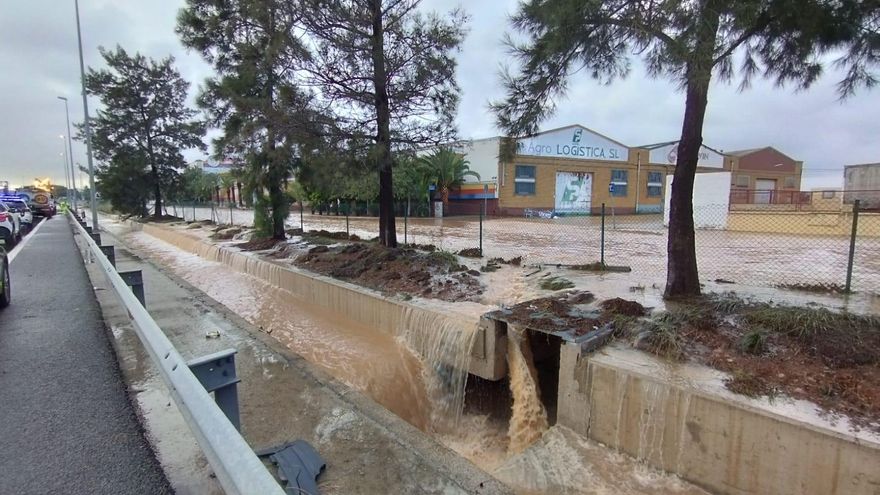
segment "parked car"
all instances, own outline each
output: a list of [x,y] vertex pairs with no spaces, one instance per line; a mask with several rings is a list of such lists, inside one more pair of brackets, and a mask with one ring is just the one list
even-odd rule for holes
[[2,239],[8,249],[14,246],[20,238],[20,218],[18,213],[11,212],[5,203],[0,202],[0,239]]
[[11,199],[0,198],[0,201],[3,201],[10,210],[19,214],[20,218],[20,227],[21,235],[27,234],[33,227],[33,213],[25,201],[19,198]]
[[10,304],[11,300],[11,279],[9,271],[9,265],[6,252],[3,248],[0,248],[0,309],[4,308]]

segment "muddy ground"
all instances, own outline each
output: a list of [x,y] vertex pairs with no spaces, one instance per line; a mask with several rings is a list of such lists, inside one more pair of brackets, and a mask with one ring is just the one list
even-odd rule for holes
[[454,254],[442,251],[426,251],[408,247],[386,248],[370,242],[350,242],[329,246],[313,246],[304,254],[298,255],[292,260],[295,265],[312,271],[374,289],[390,295],[401,294],[452,301],[477,301],[484,290],[479,280],[481,273],[462,264]]

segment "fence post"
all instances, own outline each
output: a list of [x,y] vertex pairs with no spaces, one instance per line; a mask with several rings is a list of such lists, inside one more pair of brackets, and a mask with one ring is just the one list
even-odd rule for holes
[[480,256],[483,257],[483,225],[484,209],[484,204],[481,204],[480,214],[479,221],[479,246]]
[[407,208],[405,209],[404,220],[404,245],[408,245],[408,231],[407,233],[408,227],[409,205],[410,204],[407,204]]
[[604,263],[605,256],[605,203],[602,203],[601,208],[601,213],[600,248],[600,263],[604,268],[605,262]]
[[300,230],[303,235],[305,233],[304,228],[304,222],[303,207],[303,203],[300,199],[299,203],[300,209],[300,214],[301,226]]
[[346,233],[349,237],[350,239],[350,227],[349,212],[349,208],[347,204],[346,203],[345,209],[346,229]]
[[854,261],[855,246],[857,234],[859,207],[861,202],[857,199],[854,200],[852,216],[853,216],[849,250],[847,268],[845,288],[845,293],[851,293],[851,287],[852,273]]

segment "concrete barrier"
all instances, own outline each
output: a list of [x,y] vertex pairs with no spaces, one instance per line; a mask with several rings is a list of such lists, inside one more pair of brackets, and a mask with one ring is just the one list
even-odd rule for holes
[[405,327],[415,322],[427,332],[444,330],[447,334],[461,332],[461,344],[471,348],[467,372],[491,380],[499,380],[506,375],[506,346],[498,340],[504,337],[493,321],[475,315],[439,310],[424,302],[395,300],[369,289],[310,272],[278,264],[197,238],[184,232],[157,225],[130,222],[132,228],[143,232],[205,259],[222,263],[242,273],[246,273],[287,291],[306,302],[332,311],[388,334],[399,335],[406,333],[413,347],[425,356],[431,350],[422,348],[435,342],[428,336],[406,331]]
[[827,494],[876,495],[880,489],[880,437],[868,432],[853,434],[843,419],[833,424],[817,416],[809,403],[779,398],[774,401],[750,399],[727,391],[722,384],[723,373],[700,366],[668,363],[635,350],[613,346],[594,354],[582,355],[579,345],[567,344],[561,349],[558,409],[558,423],[600,442],[636,457],[653,466],[678,475],[715,493],[738,494],[823,495]]
[[[727,218],[727,230],[744,232],[820,236],[835,236],[846,238],[851,235],[852,225],[851,205],[850,211],[836,212],[782,211],[731,211]],[[880,237],[880,214],[862,212],[859,216],[858,237]]]

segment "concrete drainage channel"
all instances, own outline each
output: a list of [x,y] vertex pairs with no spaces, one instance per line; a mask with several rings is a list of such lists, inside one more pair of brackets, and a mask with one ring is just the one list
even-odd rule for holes
[[[810,417],[800,409],[735,396],[720,387],[720,373],[694,366],[668,364],[636,351],[612,346],[592,354],[591,344],[563,335],[549,335],[534,329],[524,329],[532,343],[537,377],[550,424],[561,426],[639,459],[642,463],[673,473],[717,493],[854,493],[875,493],[880,481],[880,442],[868,435],[854,435],[845,427]],[[445,329],[442,338],[422,331],[408,332],[408,343],[422,355],[466,369],[471,375],[468,387],[499,394],[496,384],[507,376],[508,329],[505,320],[489,314],[482,317],[451,317],[416,304],[392,300],[373,292],[329,278],[283,267],[230,249],[223,248],[168,228],[131,222],[129,226],[209,260],[216,261],[288,291],[314,305],[331,309],[381,332],[399,335],[401,326],[424,329]],[[446,352],[437,353],[437,339],[465,335]]]

